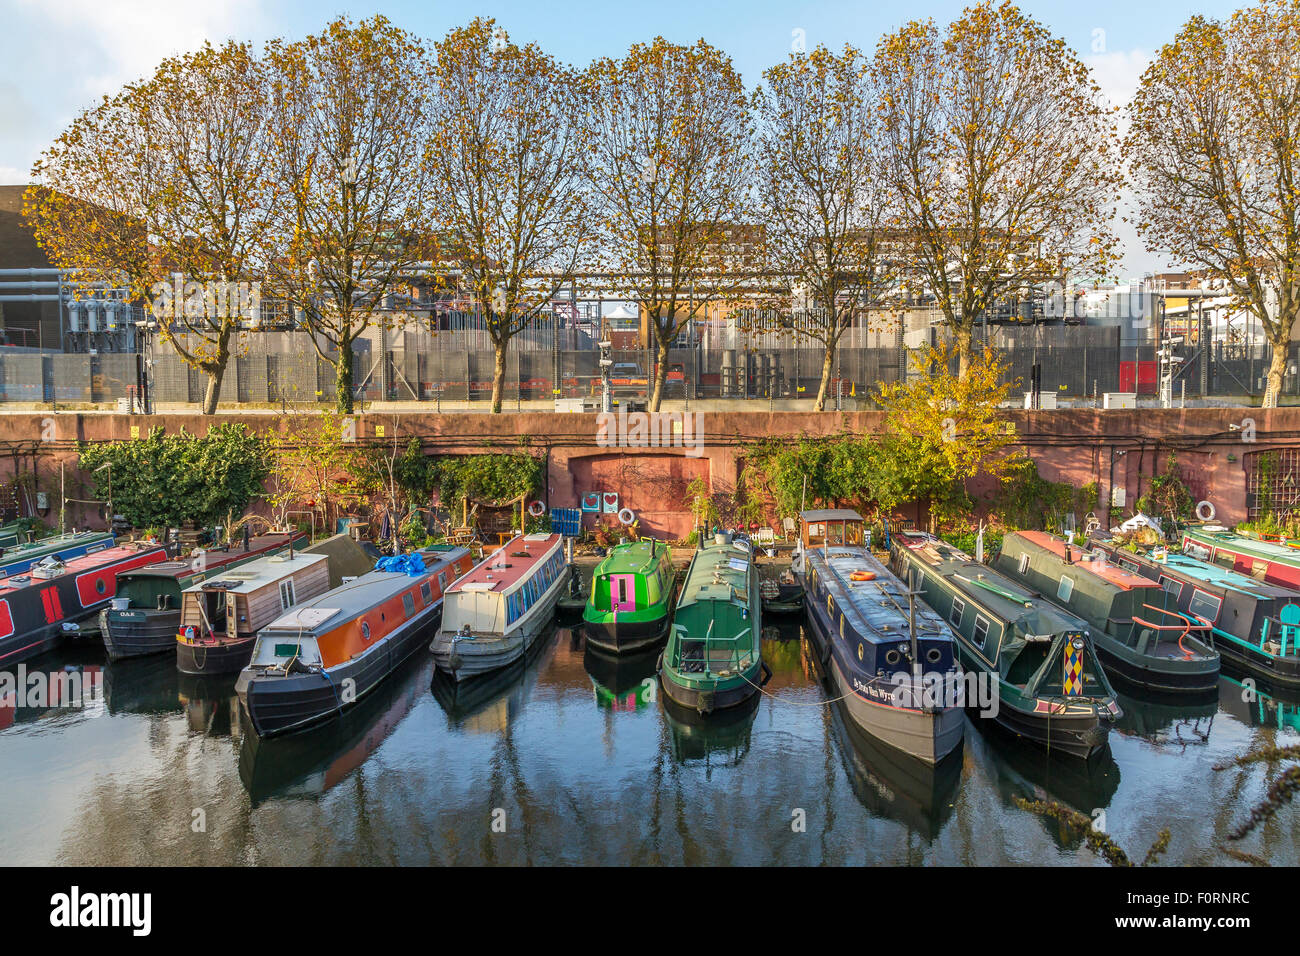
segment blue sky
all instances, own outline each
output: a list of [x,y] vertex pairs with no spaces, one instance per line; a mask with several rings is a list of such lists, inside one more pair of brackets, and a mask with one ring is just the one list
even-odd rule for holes
[[[561,59],[581,66],[597,56],[620,54],[633,42],[659,35],[685,43],[703,37],[728,52],[749,83],[756,83],[763,69],[787,56],[799,30],[807,46],[852,44],[871,50],[880,36],[910,19],[930,17],[943,23],[959,15],[966,3],[914,0],[910,3],[818,2],[659,0],[594,4],[548,0],[471,4],[417,1],[370,3],[257,0],[0,0],[0,184],[27,182],[31,164],[43,149],[79,111],[128,81],[149,73],[162,57],[230,37],[261,42],[273,36],[297,37],[315,30],[337,13],[361,18],[378,12],[419,35],[435,37],[477,15],[495,16],[516,41],[534,40]],[[1194,13],[1226,17],[1238,4],[1208,0],[1192,3],[1096,1],[1087,3],[1021,3],[1021,7],[1069,43],[1092,66],[1103,91],[1120,104],[1130,96],[1149,57]],[[1131,233],[1123,229],[1131,274],[1165,266],[1139,249]]]

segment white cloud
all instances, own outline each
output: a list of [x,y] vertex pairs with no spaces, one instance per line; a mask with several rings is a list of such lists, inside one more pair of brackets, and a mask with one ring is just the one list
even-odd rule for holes
[[1151,60],[1150,55],[1141,49],[1084,55],[1083,60],[1092,70],[1095,80],[1112,105],[1123,107],[1128,104],[1136,92],[1142,74]]
[[0,110],[0,174],[7,178],[19,171],[16,181],[25,182],[34,159],[78,113],[127,82],[147,76],[163,58],[199,47],[207,39],[217,45],[228,38],[251,39],[262,34],[266,24],[262,0],[112,0],[12,0],[0,42],[0,62],[4,62],[7,82],[0,84]]

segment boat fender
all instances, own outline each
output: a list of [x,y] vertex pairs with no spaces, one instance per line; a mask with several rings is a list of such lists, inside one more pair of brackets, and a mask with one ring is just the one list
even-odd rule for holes
[[871,581],[876,579],[876,574],[870,571],[858,570],[860,571],[855,571],[850,574],[850,580],[855,581]]
[[540,500],[533,500],[528,506],[528,514],[534,517],[542,517],[545,513],[545,504]]
[[1208,522],[1214,520],[1216,514],[1216,510],[1212,503],[1204,499],[1196,505],[1196,516],[1202,521]]
[[635,514],[629,508],[625,507],[618,512],[618,519],[622,525],[631,525],[635,520]]

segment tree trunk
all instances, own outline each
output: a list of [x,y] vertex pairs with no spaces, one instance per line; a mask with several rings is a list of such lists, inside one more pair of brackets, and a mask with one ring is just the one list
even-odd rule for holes
[[339,414],[351,415],[354,409],[353,398],[353,372],[351,339],[347,338],[339,341],[339,352],[335,363],[336,371],[336,409]]
[[825,352],[822,372],[814,410],[819,412],[824,410],[831,381],[836,345],[828,341]]
[[491,414],[501,414],[502,408],[508,340],[494,342],[494,364],[493,383],[491,403]]
[[658,412],[661,406],[668,372],[668,365],[669,349],[671,342],[660,329],[655,329],[658,337],[657,364],[654,377],[654,387],[649,406],[649,411]]
[[1267,375],[1265,393],[1261,407],[1270,408],[1278,407],[1288,358],[1289,342],[1285,339],[1279,342],[1275,341],[1271,343],[1272,348],[1271,359]]
[[206,373],[208,378],[205,394],[202,405],[202,415],[216,415],[226,363],[223,362],[214,368],[209,368]]
[[958,368],[958,379],[964,383],[968,377],[972,360],[973,344],[973,327],[959,328],[955,331],[957,343],[959,363]]

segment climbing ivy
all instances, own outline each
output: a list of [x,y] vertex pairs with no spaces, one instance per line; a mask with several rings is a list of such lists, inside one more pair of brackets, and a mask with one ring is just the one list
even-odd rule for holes
[[202,438],[183,430],[169,435],[156,426],[143,439],[105,443],[78,442],[80,466],[90,479],[92,497],[107,501],[111,494],[113,510],[136,528],[175,527],[189,520],[201,526],[216,525],[232,514],[238,517],[261,491],[263,482],[269,473],[272,450],[267,440],[238,423],[221,423],[213,426]]
[[1182,478],[1175,453],[1171,452],[1166,461],[1165,472],[1152,478],[1148,491],[1136,501],[1137,510],[1153,516],[1169,520],[1173,526],[1191,519],[1194,507],[1193,496]]

